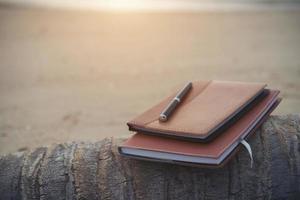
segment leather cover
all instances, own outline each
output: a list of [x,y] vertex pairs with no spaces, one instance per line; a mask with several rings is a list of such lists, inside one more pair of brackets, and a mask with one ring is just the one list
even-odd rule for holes
[[160,122],[158,119],[160,114],[176,94],[178,90],[150,109],[137,117],[131,121],[127,123],[130,130],[143,132],[145,134],[153,134],[163,136],[172,136],[184,138],[189,138],[200,141],[206,139],[226,123],[259,95],[265,88],[266,84],[258,83],[230,82],[222,81],[198,81],[194,82],[191,90],[173,113],[167,122]]
[[[254,106],[252,109],[245,114],[235,123],[217,137],[210,143],[198,143],[181,140],[179,140],[163,137],[138,133],[134,135],[130,138],[123,144],[119,148],[120,153],[122,154],[122,148],[126,147],[147,150],[172,153],[193,156],[206,157],[218,159],[223,153],[228,148],[235,142],[241,139],[241,136],[245,134],[245,131],[248,131],[248,135],[246,137],[252,133],[267,119],[267,117],[271,112],[280,102],[277,97],[280,91],[271,90],[265,98]],[[177,161],[159,160],[155,161],[177,163],[187,165],[193,165],[193,163],[188,163]],[[233,152],[237,152],[237,149],[234,149],[233,151],[221,164],[230,157],[231,157]],[[153,160],[153,158],[145,158],[139,157],[142,159]],[[197,163],[196,166],[200,166]]]

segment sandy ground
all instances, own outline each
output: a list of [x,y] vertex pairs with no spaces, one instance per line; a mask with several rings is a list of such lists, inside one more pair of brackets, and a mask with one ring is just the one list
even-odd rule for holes
[[284,100],[275,113],[300,113],[300,11],[201,12],[187,13],[110,13],[99,12],[27,9],[0,7],[0,154],[19,151],[56,142],[97,140],[107,136],[120,136],[129,134],[125,122],[155,103],[168,94],[171,88],[188,80],[207,79],[233,80],[266,82],[272,87],[281,89]]

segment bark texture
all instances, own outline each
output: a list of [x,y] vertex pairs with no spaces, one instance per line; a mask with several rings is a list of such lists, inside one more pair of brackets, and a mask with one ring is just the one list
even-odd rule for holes
[[286,116],[273,116],[249,139],[254,155],[254,165],[251,169],[248,153],[243,149],[226,165],[220,169],[205,169],[179,166],[175,165],[135,160],[119,156],[116,146],[122,139],[107,139],[94,143],[74,143],[62,144],[39,148],[29,152],[21,152],[0,157],[0,199],[52,199],[56,200],[65,199],[144,199],[234,199],[300,199],[300,115],[288,115]]

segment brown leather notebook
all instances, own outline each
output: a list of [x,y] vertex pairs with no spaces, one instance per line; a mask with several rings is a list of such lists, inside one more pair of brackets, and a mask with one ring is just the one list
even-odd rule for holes
[[136,158],[164,162],[178,163],[185,165],[208,166],[212,167],[216,166],[220,166],[231,157],[233,152],[236,152],[236,148],[239,146],[240,142],[252,133],[266,120],[268,115],[276,108],[280,101],[277,97],[280,91],[272,90],[268,90],[267,95],[247,112],[239,118],[236,122],[223,132],[211,142],[207,143],[199,143],[152,135],[137,133],[130,138],[123,144],[119,148],[119,152],[124,155]]
[[192,88],[174,112],[167,122],[159,122],[159,116],[162,111],[176,95],[177,91],[156,105],[127,123],[130,131],[142,132],[146,134],[173,137],[201,142],[206,142],[210,140],[218,134],[223,126],[233,120],[235,116],[241,112],[254,101],[258,101],[264,94],[266,84],[258,83],[252,83],[220,81],[197,81],[192,83]]

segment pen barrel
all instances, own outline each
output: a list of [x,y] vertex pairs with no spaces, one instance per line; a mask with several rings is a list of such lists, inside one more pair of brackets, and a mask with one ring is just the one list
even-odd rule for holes
[[192,87],[192,82],[190,82],[186,84],[182,89],[176,96],[178,99],[182,100],[190,90]]
[[186,95],[190,90],[192,87],[192,82],[190,82],[183,87],[180,91],[168,105],[161,113],[159,119],[159,121],[163,122],[167,121],[170,116],[177,106],[183,100]]
[[175,99],[173,99],[169,104],[162,112],[160,115],[160,116],[159,120],[165,122],[163,121],[167,121],[169,117],[175,109],[179,103],[179,101]]

